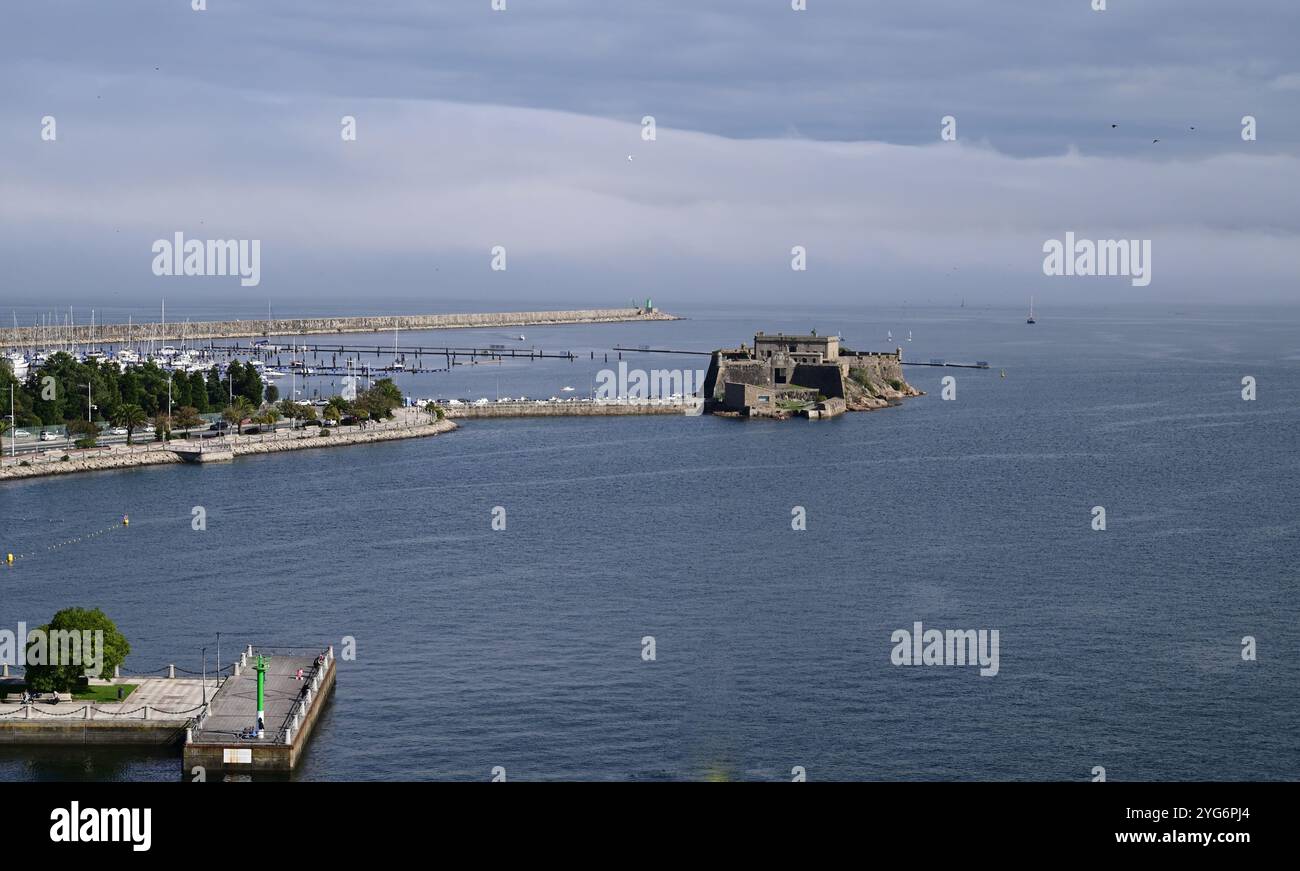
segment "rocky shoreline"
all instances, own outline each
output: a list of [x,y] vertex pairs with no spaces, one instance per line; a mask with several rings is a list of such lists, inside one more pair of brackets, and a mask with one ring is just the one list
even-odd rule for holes
[[[428,422],[426,414],[410,409],[398,410],[398,419],[364,428],[332,428],[329,436],[302,434],[313,430],[300,430],[267,436],[231,436],[210,441],[211,448],[235,456],[345,446],[401,439],[429,437],[454,430],[458,425],[449,420]],[[70,459],[44,458],[25,466],[5,458],[5,465],[0,470],[0,481],[97,471],[189,462],[182,453],[192,457],[192,452],[183,449],[196,447],[196,442],[176,440],[177,451],[163,443],[150,443],[129,449],[121,445],[110,449],[71,450],[66,454]]]

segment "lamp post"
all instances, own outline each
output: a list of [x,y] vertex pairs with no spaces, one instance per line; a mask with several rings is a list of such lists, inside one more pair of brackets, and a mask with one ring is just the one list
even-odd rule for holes
[[88,382],[85,386],[87,389],[87,420],[88,422],[92,421],[92,411],[93,407],[92,402],[92,383]]
[[207,703],[206,696],[206,647],[202,647],[202,676],[201,683],[202,703],[205,707]]

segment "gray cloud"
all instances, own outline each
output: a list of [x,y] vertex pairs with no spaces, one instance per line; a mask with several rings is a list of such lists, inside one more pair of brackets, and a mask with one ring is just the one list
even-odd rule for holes
[[[1297,132],[1293,107],[1300,69],[1289,42],[1300,16],[1292,3],[1118,2],[1095,14],[1086,1],[861,3],[811,0],[809,12],[738,2],[608,4],[511,0],[509,12],[492,14],[487,4],[287,2],[273,4],[211,0],[204,14],[177,3],[26,5],[10,8],[0,70],[11,87],[0,100],[1,247],[15,284],[59,296],[155,296],[174,287],[221,287],[217,278],[179,286],[148,274],[148,244],[179,229],[193,236],[262,238],[265,294],[311,302],[380,281],[392,295],[610,301],[685,288],[700,296],[838,301],[959,295],[1005,300],[1056,292],[1070,298],[1131,298],[1140,291],[1120,281],[1043,279],[1039,246],[1064,232],[1154,239],[1156,265],[1150,298],[1241,298],[1288,299],[1296,262]],[[495,243],[509,246],[510,273],[486,274],[486,250]],[[786,265],[794,243],[810,248],[810,272],[794,276]],[[636,122],[646,113],[660,121],[660,141],[642,144]],[[359,118],[360,141],[342,144],[337,126],[344,113]],[[943,114],[958,116],[960,144],[937,142]],[[1246,112],[1259,117],[1260,142],[1241,142],[1239,120]],[[39,142],[39,118],[58,117],[59,142]]]

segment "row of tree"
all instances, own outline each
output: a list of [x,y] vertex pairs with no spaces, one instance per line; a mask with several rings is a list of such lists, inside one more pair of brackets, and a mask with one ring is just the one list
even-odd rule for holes
[[[402,401],[400,392],[390,379],[383,379],[351,401],[338,396],[332,397],[318,413],[316,406],[302,404],[286,399],[274,404],[255,405],[244,396],[238,394],[220,413],[224,421],[242,435],[245,423],[272,426],[286,418],[297,424],[305,424],[324,419],[336,423],[343,421],[360,423],[393,417],[393,411]],[[193,406],[174,406],[169,417],[165,407],[151,415],[142,407],[133,403],[115,405],[105,422],[126,430],[127,444],[134,443],[135,434],[151,424],[157,440],[169,439],[176,430],[188,437],[190,430],[207,424],[199,409]],[[77,416],[65,422],[66,430],[80,448],[94,447],[101,433],[101,424]],[[7,415],[0,419],[0,449],[12,423]],[[441,409],[426,409],[441,419]],[[19,420],[25,420],[20,411]]]
[[200,413],[218,412],[230,405],[233,397],[242,397],[255,406],[278,399],[274,386],[266,387],[255,367],[231,360],[223,372],[216,364],[206,372],[167,372],[151,361],[122,369],[109,360],[81,362],[69,354],[58,352],[40,367],[32,367],[24,381],[18,381],[7,364],[0,364],[0,402],[7,410],[10,388],[14,387],[15,414],[17,426],[59,425],[68,421],[89,419],[112,422],[122,406],[137,406],[148,420],[168,409],[169,388],[172,408],[189,407]]

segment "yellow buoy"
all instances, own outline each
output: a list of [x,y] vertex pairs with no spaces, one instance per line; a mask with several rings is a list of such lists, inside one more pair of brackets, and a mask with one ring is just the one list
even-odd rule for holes
[[11,553],[7,553],[7,563],[12,565],[14,561],[14,555]]
[[125,526],[129,526],[129,516],[125,515],[124,514],[122,521],[123,525]]

